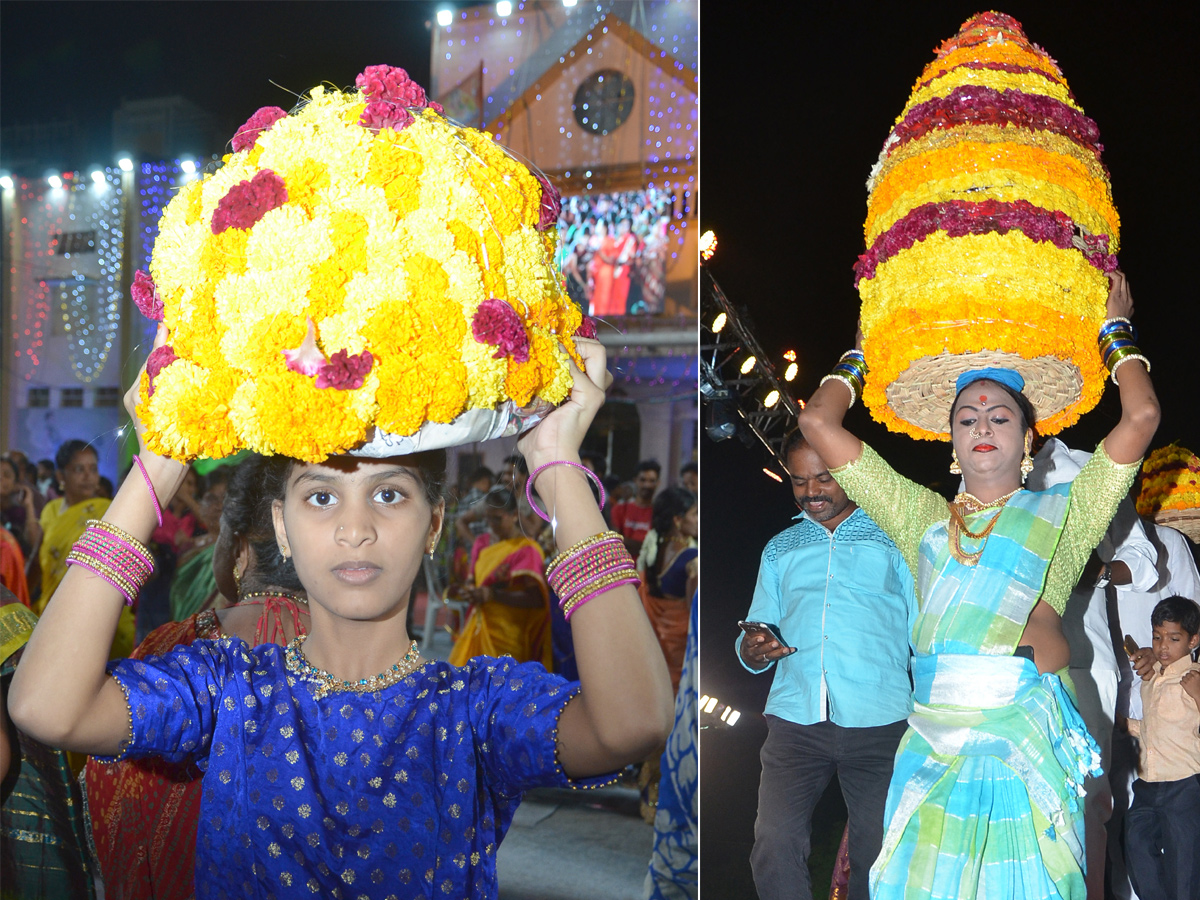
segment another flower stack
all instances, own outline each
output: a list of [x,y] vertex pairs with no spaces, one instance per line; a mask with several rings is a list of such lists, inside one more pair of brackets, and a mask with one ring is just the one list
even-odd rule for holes
[[374,65],[357,78],[358,90],[344,93],[317,86],[292,114],[275,107],[260,110],[237,132],[221,169],[184,186],[163,213],[148,276],[139,272],[132,293],[145,314],[166,321],[169,345],[155,352],[142,383],[141,411],[151,450],[180,459],[226,456],[242,448],[316,461],[367,440],[372,426],[393,435],[412,435],[427,423],[449,423],[465,411],[564,401],[571,387],[568,359],[581,318],[553,266],[559,198],[551,185],[505,152],[489,134],[454,124],[401,69]]
[[1119,226],[1096,124],[1078,106],[1054,60],[1026,38],[1018,21],[993,11],[976,15],[936,51],[937,57],[921,74],[870,175],[865,253],[857,260],[855,284],[861,294],[864,349],[870,373],[863,399],[875,417],[893,429],[921,438],[948,438],[947,410],[956,374],[978,365],[1006,365],[1020,369],[1030,387],[1042,434],[1053,433],[1073,423],[1099,400],[1106,374],[1096,350],[1097,331],[1104,318],[1109,284],[1105,274],[1115,270]]
[[1144,460],[1142,488],[1136,503],[1139,515],[1151,517],[1157,523],[1175,528],[1189,537],[1193,542],[1200,543],[1200,457],[1181,446],[1173,444],[1154,451]]

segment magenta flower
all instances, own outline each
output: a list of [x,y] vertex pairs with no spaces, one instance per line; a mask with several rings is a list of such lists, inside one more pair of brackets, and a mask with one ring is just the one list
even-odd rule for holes
[[543,232],[556,227],[561,211],[561,197],[559,193],[546,177],[539,172],[536,176],[542,188],[540,207],[540,218],[536,230]]
[[493,359],[499,359],[508,356],[517,362],[526,363],[529,359],[530,343],[521,318],[511,306],[502,300],[493,298],[481,302],[472,320],[472,333],[477,341],[498,347]]
[[270,129],[275,122],[287,116],[286,111],[279,107],[272,106],[260,108],[237,130],[230,143],[234,152],[253,147],[261,133]]
[[251,180],[244,180],[232,187],[220,201],[211,221],[212,232],[217,235],[232,227],[249,229],[270,210],[282,206],[288,199],[286,187],[282,178],[267,168],[256,173]]
[[407,107],[420,109],[429,105],[423,88],[411,80],[407,72],[401,68],[384,65],[367,67],[356,79],[356,85],[369,101],[384,101]]
[[367,105],[360,117],[358,124],[376,133],[385,128],[401,131],[413,122],[414,118],[407,108],[401,105],[385,101],[373,101]]
[[373,366],[373,355],[365,350],[360,354],[351,356],[346,349],[334,353],[328,362],[321,366],[317,376],[316,387],[320,389],[331,388],[342,390],[358,389],[363,385],[365,377]]
[[154,380],[161,371],[178,359],[170,345],[164,345],[153,350],[149,355],[146,366],[149,382],[148,395],[152,396],[154,392]]
[[590,316],[584,316],[581,323],[575,331],[574,336],[583,338],[596,339],[598,334],[598,320]]
[[161,321],[164,316],[164,306],[152,278],[145,272],[139,269],[135,272],[135,276],[131,288],[131,295],[140,312],[150,320]]

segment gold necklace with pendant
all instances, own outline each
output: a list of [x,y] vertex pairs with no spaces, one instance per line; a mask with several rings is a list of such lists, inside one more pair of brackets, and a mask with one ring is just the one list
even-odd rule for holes
[[[1000,515],[998,512],[979,533],[972,532],[965,522],[965,516],[991,508],[1002,507],[1023,488],[1018,488],[995,500],[985,503],[969,493],[960,493],[948,505],[950,514],[949,531],[949,549],[953,557],[963,565],[972,567],[977,565],[986,546],[987,541]],[[972,540],[983,542],[977,551],[969,552],[962,549],[961,539],[964,534]]]
[[296,636],[287,646],[285,653],[285,665],[290,672],[316,684],[314,699],[319,700],[331,693],[343,692],[372,693],[397,683],[424,663],[418,651],[417,641],[413,640],[407,653],[388,670],[364,679],[351,681],[339,679],[326,671],[311,664],[304,656],[302,647],[307,635]]

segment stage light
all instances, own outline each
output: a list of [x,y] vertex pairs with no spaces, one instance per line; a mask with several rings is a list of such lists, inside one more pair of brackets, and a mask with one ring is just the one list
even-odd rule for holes
[[774,480],[781,483],[783,482],[783,478],[779,474],[768,468],[764,467],[763,472],[768,476]]
[[763,402],[765,407],[769,409],[774,407],[778,402],[780,398],[779,391],[773,389],[768,393]]
[[717,240],[713,231],[710,230],[703,233],[699,242],[699,247],[702,259],[709,260],[714,255],[717,245]]
[[99,169],[95,169],[89,174],[95,185],[101,185],[105,183],[105,176],[103,171]]
[[133,161],[128,157],[121,157],[118,161],[118,165],[121,170],[125,172],[130,172],[133,168]]
[[501,18],[508,18],[512,13],[512,3],[507,0],[499,0],[501,1],[496,3],[496,14]]
[[12,189],[13,185],[12,179],[9,175],[0,176],[0,188],[7,190]]
[[715,709],[719,702],[719,700],[715,697],[710,697],[706,695],[700,700],[701,712],[710,713]]
[[726,722],[727,726],[732,726],[736,724],[741,715],[739,711],[735,710],[731,710]]
[[437,24],[441,27],[446,27],[451,24],[453,17],[453,12],[449,9],[439,9],[436,14],[436,18]]
[[569,8],[575,7],[577,4],[577,0],[562,0],[564,7]]
[[184,159],[180,161],[180,167],[183,172],[187,174],[194,174],[196,170],[196,163],[190,159]]
[[788,350],[783,354],[783,358],[790,362],[794,362],[797,358],[796,352],[793,350]]
[[791,362],[785,371],[784,376],[785,381],[790,382],[794,380],[798,373],[798,366],[796,362]]
[[711,440],[718,442],[736,436],[738,429],[738,415],[736,403],[730,399],[717,399],[708,401],[705,407],[706,425],[706,432]]
[[727,314],[721,311],[714,319],[710,330],[715,334],[720,333],[724,327],[727,321]]
[[48,175],[47,180],[50,187],[54,189],[57,189],[61,188],[63,183],[61,178],[57,175]]
[[741,375],[748,375],[753,369],[757,361],[755,356],[751,355],[743,362],[740,368]]

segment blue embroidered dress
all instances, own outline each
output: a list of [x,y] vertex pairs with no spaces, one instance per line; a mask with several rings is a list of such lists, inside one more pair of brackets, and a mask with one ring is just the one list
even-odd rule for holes
[[149,660],[120,660],[108,666],[129,699],[132,740],[124,756],[157,755],[171,761],[194,759],[205,772],[196,857],[196,900],[291,898],[496,898],[496,852],[524,791],[537,786],[598,787],[608,779],[569,780],[556,763],[556,731],[559,714],[578,688],[535,664],[481,657],[460,668],[434,661],[376,694],[336,693],[314,701],[316,685],[287,670],[284,648],[269,644],[252,649],[239,639],[201,641]]

